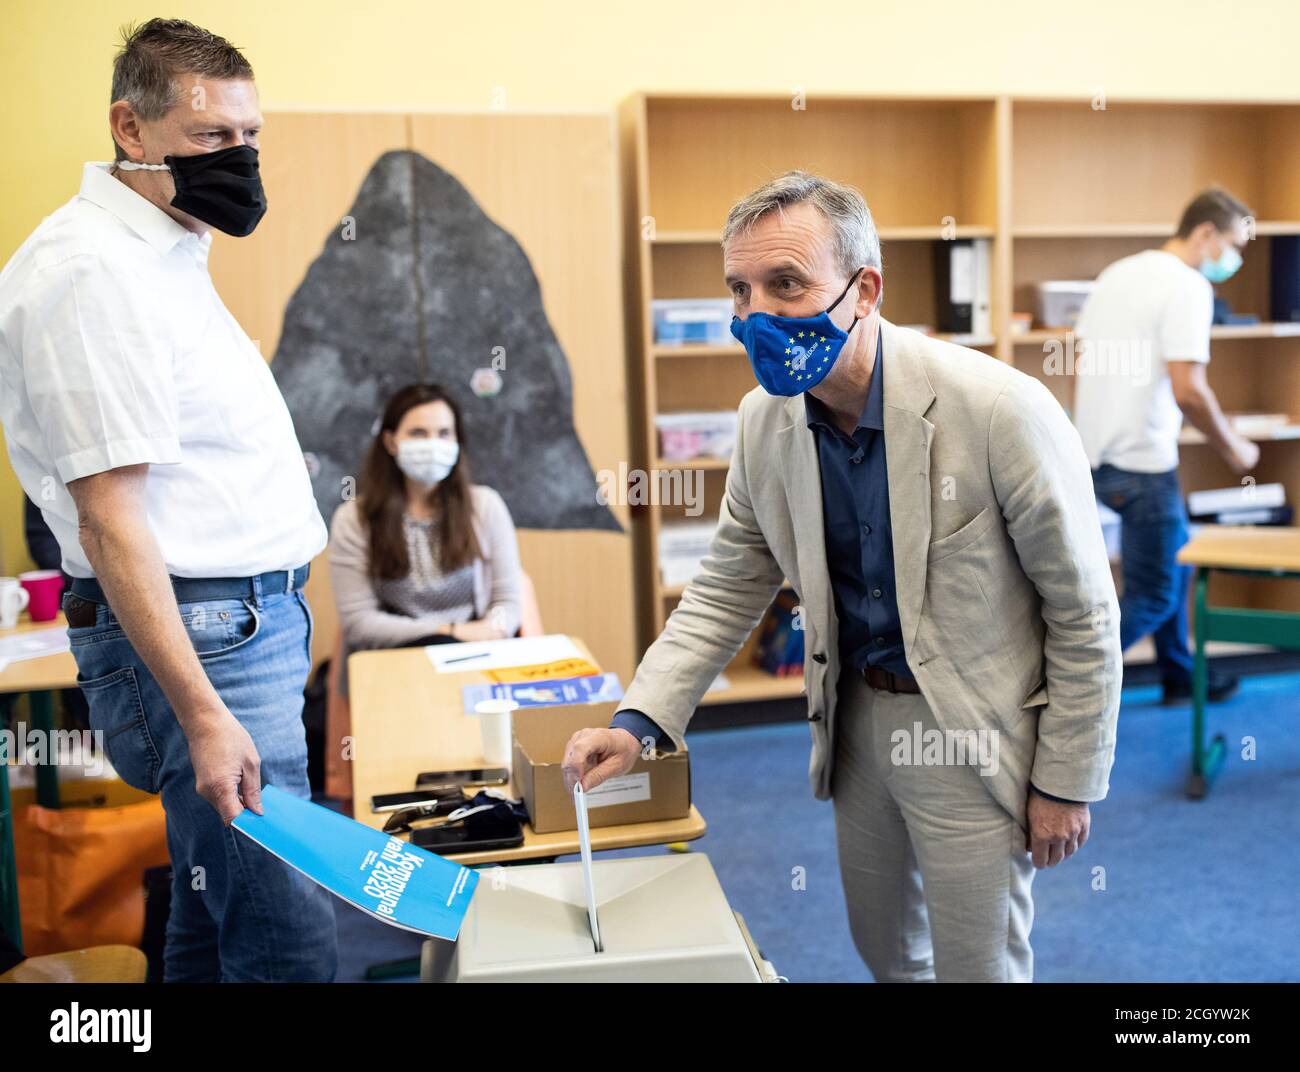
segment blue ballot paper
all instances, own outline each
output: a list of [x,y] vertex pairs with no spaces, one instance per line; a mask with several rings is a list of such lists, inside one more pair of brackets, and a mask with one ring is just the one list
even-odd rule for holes
[[476,713],[478,703],[485,700],[508,700],[522,708],[607,702],[622,699],[623,691],[617,673],[607,672],[594,675],[520,683],[498,684],[470,684],[462,688],[464,710],[467,715]]
[[342,899],[390,925],[439,938],[455,940],[479,878],[475,871],[367,826],[331,810],[268,785],[262,789],[263,816],[246,809],[233,822],[234,828]]

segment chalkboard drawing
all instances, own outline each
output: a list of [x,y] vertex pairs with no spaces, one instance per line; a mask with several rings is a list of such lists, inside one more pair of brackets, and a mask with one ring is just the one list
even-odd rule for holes
[[[318,504],[327,522],[342,500],[356,493],[355,476],[385,402],[398,387],[417,380],[441,383],[462,405],[473,479],[498,489],[520,528],[621,530],[621,525],[598,496],[595,476],[574,428],[572,386],[567,359],[546,316],[536,275],[520,243],[485,214],[463,183],[416,151],[391,151],[381,156],[369,171],[347,216],[334,228],[287,305],[280,340],[271,366],[288,406],[309,465]],[[611,359],[616,361],[620,340],[611,340]]]

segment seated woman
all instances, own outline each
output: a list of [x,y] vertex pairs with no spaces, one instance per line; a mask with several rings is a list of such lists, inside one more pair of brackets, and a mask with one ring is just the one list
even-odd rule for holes
[[346,692],[346,658],[350,651],[501,638],[516,635],[520,622],[520,564],[515,529],[507,507],[495,489],[471,483],[464,452],[465,442],[459,406],[440,386],[415,383],[399,390],[387,405],[361,470],[357,498],[342,503],[332,518],[329,553],[332,583],[344,641],[341,689]]

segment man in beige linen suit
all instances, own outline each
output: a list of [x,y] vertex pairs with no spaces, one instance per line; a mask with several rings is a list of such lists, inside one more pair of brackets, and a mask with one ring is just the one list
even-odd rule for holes
[[878,239],[865,201],[849,187],[795,171],[770,182],[733,207],[723,233],[725,272],[737,306],[733,332],[744,343],[761,386],[744,397],[719,522],[709,553],[640,667],[610,728],[575,733],[565,756],[566,775],[588,788],[631,767],[647,739],[677,749],[701,695],[743,644],[786,578],[801,598],[813,790],[833,802],[842,876],[854,942],[877,980],[1029,981],[1033,868],[1058,864],[1087,841],[1090,803],[1107,793],[1121,678],[1117,604],[1093,497],[1089,466],[1074,428],[1044,385],[993,358],[897,327],[879,316],[884,287]]

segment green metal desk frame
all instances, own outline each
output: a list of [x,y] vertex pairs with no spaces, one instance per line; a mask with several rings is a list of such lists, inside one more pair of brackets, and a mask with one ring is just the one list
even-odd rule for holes
[[1227,741],[1221,733],[1206,741],[1206,715],[1208,676],[1206,645],[1209,640],[1270,645],[1277,648],[1300,651],[1300,613],[1255,609],[1211,607],[1208,603],[1209,576],[1215,571],[1240,575],[1300,580],[1300,572],[1279,569],[1259,570],[1200,565],[1196,568],[1194,606],[1195,610],[1192,706],[1192,767],[1186,790],[1188,798],[1201,799],[1206,796],[1226,757]]

